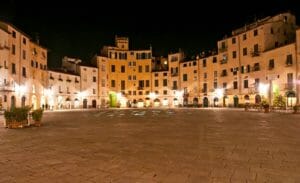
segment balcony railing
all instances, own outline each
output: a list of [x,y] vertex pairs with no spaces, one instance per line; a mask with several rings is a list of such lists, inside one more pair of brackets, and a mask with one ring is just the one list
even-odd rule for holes
[[286,90],[293,90],[294,88],[294,83],[285,83],[284,88]]
[[221,61],[220,59],[220,64],[226,64],[227,63],[227,59],[222,59]]
[[220,53],[225,52],[228,50],[228,47],[226,46],[224,47],[219,48],[219,51]]
[[13,86],[8,83],[3,83],[5,84],[1,84],[0,87],[0,91],[15,91],[15,90],[14,86]]
[[251,56],[254,57],[260,56],[260,51],[256,50],[252,51],[251,52]]

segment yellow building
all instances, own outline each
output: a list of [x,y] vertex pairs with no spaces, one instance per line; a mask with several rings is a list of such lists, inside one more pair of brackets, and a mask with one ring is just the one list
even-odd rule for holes
[[[113,107],[122,106],[120,107],[132,106],[143,107],[145,106],[145,102],[148,98],[150,93],[151,72],[152,50],[129,50],[129,39],[124,37],[115,37],[115,47],[104,47],[101,52],[101,56],[107,59],[106,67],[105,71],[99,71],[99,75],[104,75],[100,72],[107,72],[107,77],[104,82],[101,78],[101,83],[107,83],[108,89],[106,95],[108,96],[108,100],[104,102],[109,104],[109,106]],[[100,58],[96,60],[102,60]],[[102,96],[102,91],[100,91],[100,92]],[[105,98],[100,100],[106,100]]]

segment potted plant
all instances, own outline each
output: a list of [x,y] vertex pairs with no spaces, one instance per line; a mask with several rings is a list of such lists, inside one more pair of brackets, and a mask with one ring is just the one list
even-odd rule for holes
[[35,109],[37,110],[33,110],[31,114],[32,115],[32,119],[34,122],[34,126],[41,126],[41,122],[43,114],[43,109]]
[[266,113],[269,113],[269,106],[268,102],[264,100],[265,101],[261,101],[263,102],[261,103],[264,109],[265,114]]
[[28,126],[28,115],[30,108],[31,107],[24,107],[20,108],[14,108],[8,111],[6,111],[4,112],[5,122],[5,127],[12,128],[22,128],[26,126]]

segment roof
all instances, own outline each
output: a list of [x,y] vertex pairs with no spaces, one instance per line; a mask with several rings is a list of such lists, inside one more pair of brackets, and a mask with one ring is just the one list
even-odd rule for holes
[[63,74],[67,74],[76,76],[80,76],[80,75],[75,73],[75,72],[68,71],[61,68],[55,68],[51,69],[48,69],[48,71],[53,72],[55,72]]

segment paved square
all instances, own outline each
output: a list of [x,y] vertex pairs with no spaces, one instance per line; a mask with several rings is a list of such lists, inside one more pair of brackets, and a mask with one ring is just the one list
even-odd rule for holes
[[140,110],[134,109],[132,110],[110,110],[75,112],[50,112],[44,114],[44,126],[15,130],[0,128],[0,182],[111,182],[115,183],[152,182],[172,183],[177,182],[277,182],[300,182],[300,115],[272,113],[268,114],[233,110],[216,110],[192,109]]

